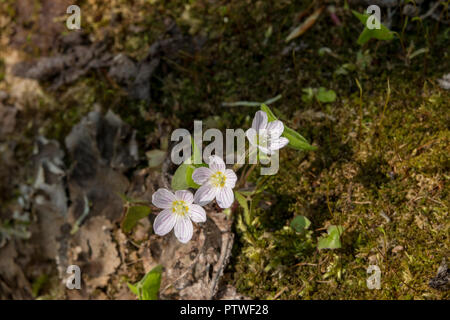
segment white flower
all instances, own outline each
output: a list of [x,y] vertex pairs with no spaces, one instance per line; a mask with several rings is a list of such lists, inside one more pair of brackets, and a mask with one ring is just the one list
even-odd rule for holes
[[229,208],[234,201],[233,189],[237,181],[237,177],[233,170],[227,169],[223,160],[217,156],[211,156],[209,159],[209,168],[205,167],[196,168],[192,176],[193,181],[201,186],[196,192],[194,198],[194,202],[203,205],[211,202],[215,197],[220,208]]
[[202,207],[196,204],[193,204],[193,196],[190,191],[184,190],[176,191],[174,194],[166,189],[160,188],[152,195],[152,202],[155,206],[164,210],[159,213],[154,222],[153,227],[156,234],[163,236],[170,232],[173,229],[178,240],[183,243],[187,243],[192,238],[193,232],[193,226],[191,220],[197,223],[206,221],[206,212]]
[[271,155],[288,144],[289,140],[286,138],[281,136],[284,130],[284,126],[282,122],[278,120],[268,122],[268,118],[266,112],[262,111],[257,111],[254,118],[252,123],[252,127],[246,131],[246,135],[251,145],[258,147],[263,153]]

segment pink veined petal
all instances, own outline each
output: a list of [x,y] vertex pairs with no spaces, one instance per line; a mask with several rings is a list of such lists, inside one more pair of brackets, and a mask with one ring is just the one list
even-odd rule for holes
[[199,205],[193,204],[192,203],[189,207],[189,215],[192,221],[197,222],[195,223],[205,222],[206,220],[206,213],[204,209]]
[[259,110],[261,111],[257,111],[254,118],[252,122],[252,128],[258,132],[261,130],[265,129],[267,126],[268,118],[266,112]]
[[192,238],[193,232],[193,226],[191,221],[189,217],[178,217],[174,228],[175,235],[179,241],[183,243],[187,243]]
[[269,145],[269,149],[273,151],[273,150],[277,150],[282,148],[285,146],[289,143],[289,140],[287,138],[283,137],[279,137],[278,139],[274,139],[270,141]]
[[219,171],[224,172],[226,168],[225,164],[222,158],[219,157],[215,155],[209,157],[209,166],[212,171],[215,172]]
[[280,137],[284,130],[284,126],[282,122],[278,120],[274,120],[276,121],[269,122],[267,126],[267,131],[268,131],[271,138],[276,138]]
[[268,148],[260,146],[261,145],[258,145],[258,149],[261,150],[262,153],[265,154],[269,154],[269,155],[273,153],[268,149]]
[[179,190],[175,192],[175,196],[178,200],[182,200],[186,202],[187,204],[191,204],[193,201],[193,196],[192,192],[191,192],[187,190]]
[[234,200],[234,195],[232,189],[228,187],[223,187],[219,192],[216,197],[217,202],[220,208],[228,208],[233,204]]
[[260,130],[258,133],[258,139],[257,143],[259,147],[266,148],[268,148],[268,144],[271,136],[270,137],[270,133],[268,130],[264,129],[265,130]]
[[177,200],[174,194],[166,189],[162,188],[159,188],[152,196],[152,203],[157,207],[163,209],[167,209],[171,207],[173,202]]
[[202,206],[207,204],[212,201],[215,197],[217,192],[217,189],[212,186],[208,183],[202,185],[196,192],[194,196],[194,203],[202,205]]
[[248,139],[251,145],[256,146],[257,144],[257,133],[255,129],[251,128],[246,131],[246,136]]
[[194,182],[200,185],[204,184],[207,180],[208,181],[213,172],[210,168],[205,167],[201,167],[196,169],[192,175],[192,179],[194,180]]
[[267,151],[266,155],[272,156],[273,155],[278,151],[276,150],[267,149]]
[[227,169],[225,172],[226,179],[225,186],[227,187],[234,188],[237,181],[237,177],[234,171],[230,169]]
[[176,216],[173,214],[171,209],[165,209],[158,214],[154,222],[153,227],[155,233],[161,236],[163,236],[168,233],[172,230],[176,222]]

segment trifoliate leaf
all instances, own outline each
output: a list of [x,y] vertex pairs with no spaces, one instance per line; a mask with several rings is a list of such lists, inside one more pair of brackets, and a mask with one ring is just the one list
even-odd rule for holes
[[151,211],[150,207],[144,206],[133,206],[129,208],[128,209],[126,215],[122,223],[122,230],[126,233],[130,232],[140,219],[147,217]]
[[308,229],[311,223],[309,219],[303,216],[296,216],[292,221],[290,225],[296,232],[301,233],[307,229]]
[[327,231],[328,235],[323,237],[319,239],[318,246],[318,250],[325,249],[334,249],[341,248],[341,244],[340,237],[343,231],[343,227],[341,226],[336,226],[332,225],[327,228]]

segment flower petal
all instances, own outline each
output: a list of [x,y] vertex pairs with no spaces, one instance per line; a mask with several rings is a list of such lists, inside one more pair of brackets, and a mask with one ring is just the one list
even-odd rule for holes
[[289,140],[287,138],[283,137],[279,137],[278,139],[274,139],[270,140],[269,147],[270,150],[272,151],[280,149],[287,145],[289,142]]
[[192,175],[192,180],[193,178],[194,182],[200,185],[204,184],[207,180],[208,181],[213,172],[210,168],[205,167],[196,168]]
[[175,196],[177,199],[185,201],[188,204],[192,204],[193,200],[193,196],[192,192],[191,192],[187,190],[179,190],[175,192]]
[[197,223],[206,221],[206,213],[204,209],[199,205],[193,204],[192,203],[189,207],[189,215],[192,221],[196,222]]
[[215,155],[209,157],[209,167],[215,172],[219,171],[224,172],[226,168],[225,164],[222,158],[219,157]]
[[171,207],[173,202],[177,200],[174,194],[168,190],[163,188],[159,188],[152,196],[152,203],[157,207],[163,209],[167,209]]
[[228,187],[223,187],[219,192],[216,197],[218,205],[222,208],[228,208],[233,204],[234,200],[234,195],[232,189]]
[[153,229],[157,235],[163,236],[172,230],[176,222],[176,216],[172,213],[171,209],[165,209],[159,213],[154,221],[153,228]]
[[234,188],[237,181],[237,177],[234,171],[230,169],[227,169],[225,172],[226,179],[225,186],[227,187]]
[[258,132],[261,130],[265,129],[267,126],[268,118],[266,112],[259,110],[261,111],[257,111],[254,118],[252,122],[252,128]]
[[246,131],[246,136],[248,139],[251,145],[256,146],[257,144],[257,133],[255,129],[251,128]]
[[217,189],[212,186],[208,183],[207,183],[203,185],[196,191],[196,192],[194,196],[194,202],[203,206],[207,204],[212,201],[215,197],[217,193]]
[[179,241],[183,243],[187,243],[192,237],[193,233],[193,226],[191,221],[189,217],[178,217],[174,228],[175,235]]
[[278,120],[274,120],[276,121],[269,122],[267,126],[267,131],[269,132],[269,136],[272,138],[276,138],[280,137],[284,130],[284,126],[282,122]]
[[258,149],[261,150],[262,153],[267,155],[268,153],[269,155],[272,154],[271,150],[268,149],[268,148],[258,145]]

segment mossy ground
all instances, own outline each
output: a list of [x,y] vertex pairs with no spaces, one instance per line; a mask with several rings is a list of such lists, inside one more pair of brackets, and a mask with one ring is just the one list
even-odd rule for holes
[[[439,292],[428,287],[428,281],[434,276],[442,258],[449,255],[449,129],[450,93],[437,86],[436,79],[450,70],[448,53],[449,31],[430,18],[422,23],[409,21],[405,33],[400,33],[405,17],[396,17],[393,28],[401,34],[403,45],[398,39],[387,42],[371,41],[362,48],[355,42],[363,26],[340,1],[320,2],[337,5],[341,26],[334,25],[325,11],[314,26],[301,37],[285,44],[285,38],[296,24],[295,18],[312,3],[295,4],[290,1],[173,1],[168,4],[162,1],[116,1],[85,1],[81,3],[82,12],[86,7],[82,25],[94,35],[100,37],[104,29],[112,30],[115,37],[114,49],[140,59],[164,29],[164,17],[172,17],[185,32],[208,37],[204,49],[193,55],[184,55],[163,75],[154,77],[153,101],[148,104],[128,100],[122,91],[98,74],[92,74],[54,93],[37,108],[47,136],[62,140],[74,123],[97,105],[105,109],[110,107],[138,130],[141,151],[158,148],[161,135],[157,128],[162,125],[192,129],[194,119],[207,119],[208,125],[220,128],[249,127],[255,108],[223,108],[220,103],[240,100],[263,101],[280,94],[284,97],[273,105],[285,118],[286,122],[318,147],[317,151],[305,153],[284,149],[281,153],[280,171],[265,182],[265,196],[253,200],[252,227],[245,233],[238,229],[234,254],[224,280],[236,286],[240,292],[253,298],[310,299],[448,299],[448,292]],[[343,225],[342,249],[317,251],[317,239],[329,225]],[[334,90],[339,98],[333,103],[304,102],[301,97],[303,88],[321,86]],[[288,225],[296,214],[310,218],[312,232],[302,236],[295,233]],[[381,290],[369,290],[366,285],[368,264],[377,264],[381,270]],[[427,48],[428,52],[410,59],[412,44],[415,49]],[[345,63],[355,67],[343,75],[335,72]],[[112,24],[113,16],[121,15],[121,24]],[[361,83],[362,97],[355,80]],[[330,47],[332,54],[320,49]]]

